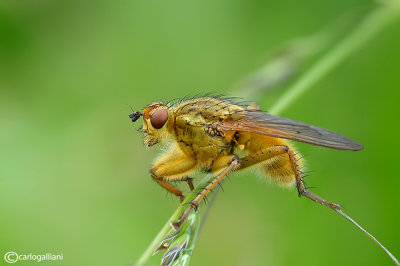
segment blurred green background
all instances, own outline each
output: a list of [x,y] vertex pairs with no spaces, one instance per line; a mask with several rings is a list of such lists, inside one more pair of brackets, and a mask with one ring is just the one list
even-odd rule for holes
[[[64,253],[63,262],[47,262],[46,265],[130,265],[139,257],[178,205],[178,199],[169,195],[151,179],[148,172],[159,150],[143,147],[141,134],[135,131],[141,123],[132,124],[128,117],[130,106],[138,110],[155,100],[167,100],[203,92],[230,93],[234,85],[246,75],[264,65],[269,51],[292,39],[313,34],[349,12],[355,13],[348,26],[348,31],[367,13],[376,7],[376,3],[363,0],[247,1],[241,0],[203,1],[1,1],[0,9],[0,265],[6,264],[2,258],[7,251],[21,253]],[[358,152],[347,152],[300,144],[296,145],[304,155],[311,174],[306,180],[316,194],[343,205],[344,210],[374,235],[396,255],[400,257],[400,213],[398,159],[400,64],[400,19],[383,30],[290,107],[282,115],[324,127],[351,137],[364,145],[365,149]],[[295,190],[280,189],[249,172],[234,175],[224,185],[224,192],[219,194],[203,227],[191,265],[392,265],[390,259],[368,238],[337,214],[306,199],[299,199]],[[258,99],[262,109],[267,110],[280,95],[281,89]],[[156,255],[149,262],[157,266],[162,255]],[[317,57],[304,64],[303,72]],[[24,265],[36,263],[17,262]]]

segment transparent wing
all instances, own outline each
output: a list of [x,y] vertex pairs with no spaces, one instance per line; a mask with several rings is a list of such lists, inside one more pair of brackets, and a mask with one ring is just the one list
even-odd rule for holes
[[245,115],[240,118],[235,120],[234,119],[221,122],[216,125],[217,130],[222,131],[243,131],[275,137],[288,139],[331,148],[345,150],[359,150],[363,148],[363,146],[352,140],[344,136],[318,127],[286,118],[272,115],[258,111],[245,111]]

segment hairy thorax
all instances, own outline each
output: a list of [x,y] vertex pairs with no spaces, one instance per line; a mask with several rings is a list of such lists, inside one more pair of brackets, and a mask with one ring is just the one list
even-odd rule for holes
[[175,120],[175,130],[176,140],[179,146],[184,153],[193,157],[198,162],[200,167],[205,168],[210,168],[214,161],[218,158],[232,153],[232,145],[231,140],[222,136],[216,131],[212,129],[213,123],[221,122],[221,119],[229,119],[233,116],[239,116],[243,114],[243,108],[236,105],[229,105],[225,102],[210,98],[205,98],[200,101],[189,101],[177,106],[175,110],[176,115]]

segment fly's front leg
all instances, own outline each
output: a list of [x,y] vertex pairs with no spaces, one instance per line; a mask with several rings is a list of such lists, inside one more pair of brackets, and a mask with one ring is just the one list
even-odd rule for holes
[[184,196],[180,190],[169,183],[169,181],[186,181],[192,191],[194,188],[192,179],[187,175],[195,169],[196,165],[196,161],[192,158],[188,157],[181,153],[173,153],[161,158],[155,163],[150,172],[154,180],[170,192],[179,197],[181,202],[184,200]]

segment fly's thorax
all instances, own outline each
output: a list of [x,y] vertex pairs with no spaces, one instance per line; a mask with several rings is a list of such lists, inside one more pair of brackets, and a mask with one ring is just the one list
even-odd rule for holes
[[174,108],[176,116],[185,116],[190,115],[193,122],[198,121],[196,122],[210,123],[220,121],[218,122],[229,120],[235,120],[239,119],[245,115],[245,110],[241,106],[234,104],[228,100],[221,99],[209,97],[203,97],[201,98],[193,99],[182,102],[175,106]]
[[228,145],[221,139],[214,140],[212,144],[207,136],[202,139],[198,139],[185,138],[177,139],[177,143],[182,152],[195,160],[200,168],[205,169],[211,169],[214,161],[218,158],[222,156],[230,154],[230,145]]
[[200,124],[195,124],[196,121],[200,122],[200,120],[195,120],[189,119],[190,116],[181,116],[176,118],[175,129],[175,133],[176,141],[183,152],[196,160],[200,166],[207,168],[211,167],[211,162],[216,158],[222,154],[226,154],[230,149],[230,143],[227,143],[225,139],[221,136],[211,136],[208,134],[204,125],[204,121]]
[[171,108],[175,116],[175,131],[176,139],[183,150],[197,154],[203,154],[206,156],[216,156],[220,151],[224,152],[230,149],[231,140],[223,136],[215,129],[213,125],[222,121],[231,120],[235,120],[244,115],[244,109],[240,106],[233,104],[227,100],[209,97],[200,98],[183,101]]

